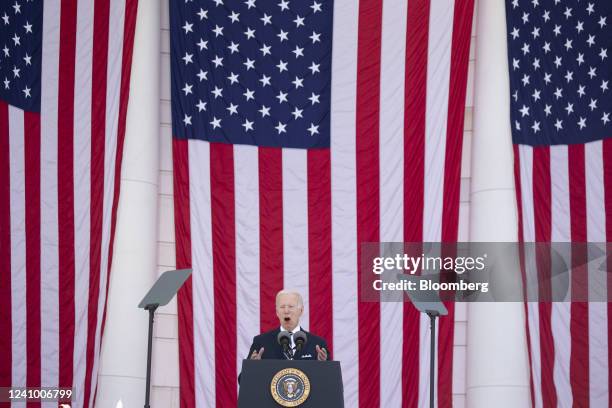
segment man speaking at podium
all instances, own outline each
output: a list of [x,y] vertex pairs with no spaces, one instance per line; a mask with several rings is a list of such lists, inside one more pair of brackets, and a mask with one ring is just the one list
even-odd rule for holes
[[276,313],[280,323],[280,327],[254,337],[249,353],[248,358],[255,360],[264,359],[279,359],[312,360],[324,361],[329,359],[329,354],[325,340],[318,336],[307,332],[300,327],[299,321],[303,311],[303,299],[297,291],[282,290],[276,294]]

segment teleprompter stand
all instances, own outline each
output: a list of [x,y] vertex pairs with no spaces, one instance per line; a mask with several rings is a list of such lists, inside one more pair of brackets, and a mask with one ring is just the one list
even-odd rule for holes
[[137,307],[142,308],[149,312],[148,343],[145,402],[144,408],[150,408],[150,388],[151,372],[152,350],[153,327],[155,310],[160,306],[166,305],[175,295],[186,280],[192,274],[192,269],[184,269],[180,270],[168,271],[161,275],[142,300]]

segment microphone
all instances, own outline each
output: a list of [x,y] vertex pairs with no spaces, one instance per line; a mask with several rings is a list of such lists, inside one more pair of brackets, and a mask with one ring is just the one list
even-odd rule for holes
[[300,330],[292,335],[296,346],[296,350],[299,352],[301,351],[303,347],[307,342],[307,337],[306,333]]
[[278,335],[277,336],[277,340],[278,344],[282,346],[284,352],[287,353],[289,349],[290,339],[290,334],[286,331],[280,331]]

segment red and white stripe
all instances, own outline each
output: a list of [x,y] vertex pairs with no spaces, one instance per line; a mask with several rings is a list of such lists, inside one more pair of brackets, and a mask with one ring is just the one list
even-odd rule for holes
[[[526,306],[533,403],[535,407],[608,406],[612,400],[609,390],[610,378],[610,362],[609,343],[611,339],[608,304],[601,303],[570,302],[572,296],[582,296],[584,290],[592,290],[605,295],[609,286],[606,274],[589,266],[587,282],[584,272],[575,268],[570,274],[570,290],[566,302],[542,303],[529,302]],[[609,140],[569,146],[561,145],[547,147],[515,146],[515,169],[521,240],[527,242],[606,242],[612,238],[612,197],[607,188],[612,180],[612,149]],[[532,294],[549,291],[550,287],[538,288],[535,279],[530,279],[527,290]],[[581,264],[580,253],[574,252],[571,264]]]
[[133,0],[94,0],[44,1],[40,114],[23,111],[0,102],[0,131],[7,186],[0,194],[1,207],[7,215],[2,218],[3,269],[0,291],[4,300],[0,307],[3,318],[3,339],[0,356],[0,385],[18,387],[75,387],[75,406],[93,406],[96,385],[101,333],[103,326],[112,239],[119,189],[119,174],[125,126],[131,59],[137,2]]
[[[341,361],[346,407],[427,407],[429,395],[429,324],[409,304],[359,302],[359,255],[361,242],[396,241],[456,241],[458,228],[459,184],[469,45],[473,7],[473,1],[431,0],[362,0],[358,2],[337,0],[335,5],[332,71],[331,149],[309,150],[265,148],[179,140],[173,141],[177,267],[193,267],[193,276],[178,296],[182,406],[235,406],[238,392],[237,376],[253,336],[278,326],[274,305],[276,292],[284,287],[296,288],[303,294],[306,307],[301,323],[308,330],[327,339],[335,360]],[[449,304],[450,316],[442,320],[439,339],[437,397],[439,406],[451,407],[454,308]]]

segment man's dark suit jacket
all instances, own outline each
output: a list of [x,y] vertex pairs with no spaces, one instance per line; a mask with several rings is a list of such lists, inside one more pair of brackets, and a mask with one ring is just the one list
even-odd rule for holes
[[[254,351],[258,351],[264,346],[264,351],[262,355],[262,359],[286,359],[283,353],[282,347],[277,343],[277,337],[280,331],[280,327],[276,329],[259,335],[254,337],[253,341],[246,359],[249,359],[253,352]],[[329,360],[331,356],[325,340],[323,338],[302,330],[306,333],[307,341],[300,352],[296,352],[293,358],[296,360],[316,360],[317,358],[316,345],[327,350]]]

